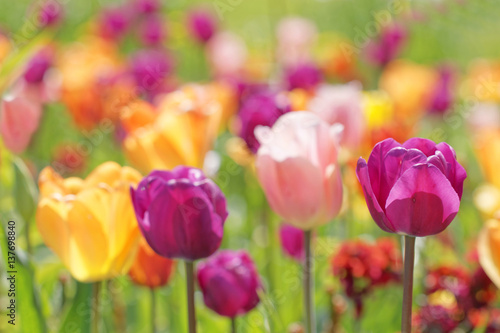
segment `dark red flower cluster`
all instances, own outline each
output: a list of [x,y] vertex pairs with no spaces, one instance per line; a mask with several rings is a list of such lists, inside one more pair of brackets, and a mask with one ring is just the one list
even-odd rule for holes
[[429,271],[424,281],[424,292],[427,296],[427,302],[414,317],[414,324],[418,328],[417,332],[451,332],[459,326],[467,330],[471,329],[481,324],[481,314],[489,311],[488,307],[495,298],[496,288],[480,266],[471,272],[459,267],[453,267],[443,266]]
[[401,256],[396,243],[390,239],[386,238],[380,238],[373,244],[358,240],[343,243],[336,255],[333,258],[332,262],[333,274],[339,278],[344,289],[345,294],[354,301],[356,308],[356,316],[361,316],[363,305],[363,297],[369,293],[374,287],[381,286],[393,281],[398,283],[401,279]]

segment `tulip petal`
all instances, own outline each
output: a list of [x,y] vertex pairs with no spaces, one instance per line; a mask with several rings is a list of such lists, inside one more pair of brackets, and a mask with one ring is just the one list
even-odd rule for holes
[[69,266],[70,261],[68,252],[70,235],[68,226],[65,221],[67,214],[67,208],[65,203],[61,201],[49,198],[43,198],[39,204],[36,213],[36,220],[37,228],[41,235],[45,243],[61,260],[66,266]]
[[444,230],[454,218],[458,211],[460,203],[460,199],[443,173],[436,166],[429,164],[418,164],[407,170],[399,179],[395,184],[389,195],[386,205],[386,210],[387,218],[397,226],[398,233],[414,236],[426,236],[436,234]]
[[395,228],[392,224],[387,218],[384,211],[379,204],[375,195],[372,188],[371,181],[369,173],[369,167],[364,159],[361,158],[358,160],[356,172],[358,179],[362,186],[366,202],[371,215],[374,220],[381,229],[387,232],[396,232]]
[[213,309],[220,315],[230,317],[235,317],[240,309],[247,303],[248,297],[247,292],[242,288],[238,288],[239,283],[234,273],[230,271],[215,268],[215,269],[208,268],[204,270],[202,274],[199,275],[199,280],[200,288],[207,291],[204,294],[204,301],[209,308]]
[[[384,165],[384,159],[387,153],[393,148],[402,146],[398,142],[393,139],[386,139],[376,144],[371,153],[367,164],[368,168],[369,178],[374,195],[373,199],[378,200],[375,198],[381,198],[381,193],[384,193],[383,187]],[[379,205],[381,204],[379,201]],[[359,160],[358,163],[359,166]]]
[[416,164],[421,163],[425,163],[427,160],[426,156],[420,151],[416,149],[408,149],[401,147],[395,147],[386,154],[384,159],[382,168],[383,172],[380,179],[380,193],[378,197],[378,201],[381,207],[385,207],[387,198],[395,183],[406,170]]
[[450,165],[449,173],[448,178],[453,187],[457,193],[459,198],[461,199],[463,191],[463,183],[467,176],[466,172],[462,165],[458,162],[456,158],[456,154],[453,148],[445,142],[441,142],[436,146],[443,155],[446,160]]
[[430,156],[434,155],[437,149],[436,145],[433,141],[428,139],[415,137],[408,140],[402,145],[405,148],[409,149],[414,148],[419,150],[425,154],[426,156]]
[[[72,206],[68,213],[68,218],[67,222],[71,233],[74,247],[70,264],[70,269],[74,277],[81,281],[89,282],[103,279],[103,275],[107,271],[109,266],[108,253],[109,255],[108,236],[109,231],[105,229],[105,220],[109,218],[109,209],[103,207],[109,207],[109,201],[104,193],[99,193],[107,190],[100,188],[86,190],[80,193],[74,201]],[[96,211],[97,207],[93,205],[98,201],[102,202],[103,211]]]
[[479,234],[478,245],[479,260],[481,265],[485,272],[494,284],[500,289],[500,222],[496,220],[490,220],[485,225]]
[[258,165],[257,169],[259,178],[271,206],[277,213],[291,224],[300,228],[310,228],[310,223],[315,223],[321,208],[324,195],[323,182],[323,176],[320,170],[310,162],[303,157],[288,158],[281,162],[273,161],[269,155],[259,155],[257,161]]
[[[189,260],[194,260],[209,256],[219,247],[223,232],[223,221],[214,211],[203,190],[198,187],[188,183],[174,183],[165,188],[151,203],[143,221],[140,225],[144,235],[150,245],[157,253],[170,258],[181,258]],[[149,232],[143,228],[149,224]],[[166,224],[163,220],[171,221]]]

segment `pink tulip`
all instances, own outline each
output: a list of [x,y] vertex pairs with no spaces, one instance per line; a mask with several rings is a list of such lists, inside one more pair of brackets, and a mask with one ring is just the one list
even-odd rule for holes
[[316,39],[317,35],[317,29],[313,22],[303,18],[297,17],[291,17],[281,20],[276,31],[278,41],[277,50],[278,54],[277,55],[279,61],[286,66],[294,66],[302,63],[306,63],[312,60],[311,50]]
[[315,97],[311,99],[308,106],[309,110],[314,112],[330,124],[339,123],[344,126],[344,131],[342,137],[341,144],[351,149],[357,149],[361,143],[365,129],[365,121],[362,100],[363,99],[361,85],[357,82],[352,82],[344,85],[321,85],[318,89]]
[[215,35],[208,41],[206,51],[208,60],[215,76],[220,77],[235,77],[241,73],[247,59],[247,49],[244,41],[238,36],[230,32],[220,32]]
[[21,94],[4,97],[1,102],[0,119],[0,130],[5,146],[14,153],[20,153],[24,151],[28,145],[34,132],[38,128],[42,111],[42,105],[26,96]]
[[302,111],[283,114],[271,128],[258,126],[255,131],[256,136],[261,145],[257,154],[256,165],[258,177],[268,200],[273,210],[289,223],[298,228],[308,230],[326,223],[338,214],[342,204],[342,183],[337,159],[339,148],[339,139],[342,125],[338,124],[331,126],[313,113]]

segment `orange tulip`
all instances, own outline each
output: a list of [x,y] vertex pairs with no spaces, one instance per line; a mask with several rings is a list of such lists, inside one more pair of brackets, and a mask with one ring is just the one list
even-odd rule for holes
[[478,250],[479,260],[481,265],[488,276],[495,285],[500,288],[500,220],[491,219],[493,220],[488,220],[480,233],[478,243]]
[[431,95],[431,90],[438,78],[437,72],[423,65],[418,65],[407,61],[397,60],[388,64],[381,76],[380,81],[380,88],[386,91],[394,103],[395,115],[400,122],[405,123],[412,123],[422,115],[427,105]]
[[141,179],[141,175],[135,170],[129,167],[122,167],[114,162],[106,162],[98,167],[85,179],[74,177],[64,179],[49,166],[40,173],[39,180],[40,196],[36,216],[37,227],[45,243],[62,261],[74,278],[82,282],[90,282],[103,280],[127,273],[131,265],[135,255],[140,233],[133,209],[129,193],[131,185],[136,185]]
[[[217,94],[217,88],[212,86],[188,85],[179,90],[165,95],[158,107],[158,115],[153,123],[147,123],[143,127],[130,125],[135,130],[130,133],[124,141],[125,154],[131,163],[144,172],[148,172],[154,169],[171,169],[178,165],[187,165],[200,168],[203,166],[205,155],[212,147],[218,133],[224,111],[223,98]],[[143,117],[138,117],[136,122],[143,121]]]
[[113,120],[117,118],[119,110],[130,101],[135,98],[133,81],[125,78],[113,79],[121,69],[121,65],[115,47],[110,43],[95,37],[92,37],[82,43],[75,43],[66,48],[56,61],[56,66],[60,71],[62,80],[61,99],[71,113],[76,124],[81,128],[90,129],[105,117]]
[[163,285],[167,284],[173,274],[175,266],[175,261],[161,256],[155,253],[147,243],[144,238],[141,238],[136,258],[129,271],[129,275],[133,282],[139,285],[146,286],[152,289],[163,286]]

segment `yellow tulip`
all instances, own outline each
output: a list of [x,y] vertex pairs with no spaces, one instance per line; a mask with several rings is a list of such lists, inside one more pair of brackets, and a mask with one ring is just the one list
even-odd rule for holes
[[131,265],[135,255],[140,234],[129,194],[131,185],[136,185],[141,179],[140,173],[129,167],[122,167],[113,162],[106,162],[98,167],[85,179],[73,177],[64,179],[50,167],[45,168],[39,176],[40,198],[36,215],[36,221],[38,229],[45,243],[62,261],[74,278],[82,282],[92,282],[107,279],[127,273]]
[[132,131],[124,141],[124,151],[130,162],[143,172],[147,173],[154,169],[171,169],[178,165],[187,165],[202,168],[206,153],[212,148],[220,127],[225,108],[223,94],[218,95],[212,86],[188,85],[179,90],[168,94],[160,101],[158,108],[158,115],[153,123],[149,123]]
[[500,220],[491,219],[493,220],[488,220],[480,233],[478,241],[478,248],[479,260],[481,265],[488,276],[495,285],[500,288]]

